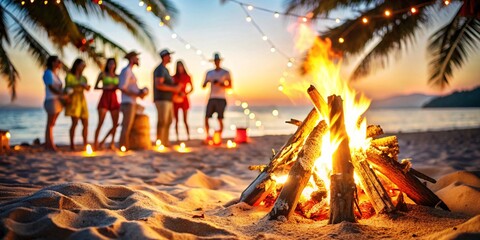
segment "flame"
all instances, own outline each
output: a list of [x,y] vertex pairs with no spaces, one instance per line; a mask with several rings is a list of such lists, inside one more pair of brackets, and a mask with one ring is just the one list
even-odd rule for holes
[[[355,90],[345,81],[341,78],[340,69],[342,62],[341,54],[332,50],[332,43],[329,38],[323,40],[314,34],[314,32],[305,23],[299,26],[296,48],[300,50],[308,49],[307,57],[301,69],[303,74],[304,80],[289,84],[289,88],[286,88],[282,91],[291,97],[299,92],[306,95],[306,90],[309,85],[314,85],[327,103],[328,101],[327,97],[333,95],[341,96],[343,101],[344,119],[346,131],[349,139],[350,151],[361,151],[367,148],[370,143],[370,139],[366,138],[366,131],[367,123],[363,115],[370,105],[370,100],[363,94]],[[329,196],[330,180],[330,176],[332,173],[332,156],[342,140],[341,136],[328,132],[322,137],[321,156],[315,163],[315,171],[311,176],[315,175],[322,180]],[[302,198],[308,199],[312,193],[318,190],[312,176],[309,183],[302,193]],[[325,119],[329,125],[329,115],[327,107],[321,109],[320,115],[320,119]],[[278,182],[283,177],[276,177]],[[336,121],[334,116],[332,121]]]
[[88,155],[92,155],[93,154],[93,150],[90,144],[87,144],[86,147],[85,153]]

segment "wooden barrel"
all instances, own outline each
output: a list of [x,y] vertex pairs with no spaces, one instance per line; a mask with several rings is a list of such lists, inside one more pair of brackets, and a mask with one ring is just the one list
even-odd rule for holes
[[149,119],[147,115],[143,114],[136,114],[130,135],[129,143],[130,149],[136,149],[134,150],[145,149],[150,149],[152,144],[151,142],[150,135],[150,128]]

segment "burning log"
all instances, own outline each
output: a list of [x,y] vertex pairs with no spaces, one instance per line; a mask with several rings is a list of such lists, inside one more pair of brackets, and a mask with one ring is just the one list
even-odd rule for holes
[[377,136],[382,135],[384,134],[383,129],[378,125],[371,125],[367,126],[367,132],[366,137],[368,138],[372,137],[372,138]]
[[387,136],[389,137],[378,138],[380,139],[375,139],[371,141],[371,146],[375,147],[385,153],[390,157],[396,160],[399,153],[399,147],[398,140],[396,136]]
[[327,129],[327,125],[325,121],[321,121],[313,130],[308,137],[302,150],[299,155],[298,159],[292,167],[289,174],[288,179],[275,203],[274,207],[269,214],[269,218],[273,220],[281,218],[290,218],[294,211],[297,205],[302,192],[311,177],[315,162],[321,155],[322,138]]
[[290,119],[289,121],[285,121],[285,123],[288,123],[294,125],[298,127],[302,124],[302,121],[295,119]]
[[342,222],[342,221],[355,222],[354,209],[353,209],[355,185],[353,175],[353,166],[351,162],[351,158],[349,144],[349,139],[346,130],[344,121],[343,102],[342,98],[339,96],[333,95],[328,97],[330,129],[332,141],[340,140],[339,146],[334,153],[332,159],[332,170],[330,190],[330,211],[329,224],[334,224]]
[[279,171],[280,168],[288,166],[289,162],[295,161],[306,139],[317,123],[319,119],[319,115],[316,109],[312,109],[308,115],[296,131],[278,153],[274,156],[265,170],[260,173],[257,177],[242,193],[240,198],[240,202],[244,202],[250,205],[257,205],[265,198],[272,189],[269,189],[272,181],[271,177],[273,173]]
[[367,148],[367,156],[368,162],[384,175],[389,178],[392,182],[398,186],[398,188],[417,204],[427,206],[434,207],[438,206],[445,210],[449,210],[448,206],[443,202],[429,189],[418,179],[408,171],[404,171],[403,165],[380,150],[374,147]]
[[374,208],[376,213],[390,213],[395,211],[395,208],[387,192],[377,177],[375,173],[369,166],[364,153],[355,152],[352,157],[352,162],[354,166],[356,173],[359,175],[361,183],[366,194]]

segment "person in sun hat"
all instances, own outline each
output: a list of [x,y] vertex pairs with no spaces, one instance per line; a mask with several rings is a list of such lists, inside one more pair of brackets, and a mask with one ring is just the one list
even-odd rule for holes
[[163,49],[159,54],[162,60],[158,67],[154,70],[153,77],[153,98],[157,111],[157,140],[160,140],[164,146],[169,146],[169,129],[173,119],[173,94],[177,93],[181,90],[181,86],[175,84],[175,83],[166,67],[171,61],[171,56],[174,52],[167,49]]
[[140,89],[137,84],[137,79],[132,71],[133,67],[139,65],[139,57],[138,59],[139,52],[132,51],[127,53],[124,58],[128,60],[128,65],[124,68],[122,70],[119,76],[119,82],[118,87],[122,92],[120,109],[123,115],[121,135],[120,138],[120,146],[124,146],[128,150],[128,141],[133,124],[136,112],[137,105],[136,102],[137,97],[143,98],[149,93],[147,88]]
[[209,118],[212,118],[213,113],[217,113],[217,117],[219,124],[220,128],[219,130],[221,134],[223,131],[223,124],[224,112],[227,104],[226,99],[226,89],[232,88],[232,82],[231,77],[229,71],[224,69],[220,67],[222,59],[219,53],[214,53],[214,57],[211,61],[215,64],[215,69],[208,71],[205,78],[204,82],[202,86],[204,88],[210,83],[210,93],[209,98],[206,109],[205,122],[205,131],[207,136],[206,140],[208,141],[210,139],[209,126]]

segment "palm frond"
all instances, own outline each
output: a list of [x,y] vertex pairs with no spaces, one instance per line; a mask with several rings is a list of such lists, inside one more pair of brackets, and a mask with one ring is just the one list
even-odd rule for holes
[[392,20],[390,24],[385,27],[382,31],[377,33],[380,39],[378,43],[366,54],[355,69],[351,76],[351,80],[356,80],[369,74],[373,69],[384,68],[388,65],[392,53],[400,53],[402,49],[404,49],[415,42],[415,34],[427,20],[428,16],[424,13],[420,13],[406,18],[400,17]]
[[10,90],[11,101],[15,100],[17,95],[16,94],[16,86],[19,79],[19,75],[16,69],[10,59],[2,44],[0,44],[0,75],[4,76],[6,78],[9,90]]
[[432,59],[429,65],[430,69],[429,70],[430,74],[429,83],[442,89],[448,85],[453,74],[453,69],[462,67],[469,55],[477,50],[480,43],[480,23],[479,19],[460,17],[457,13],[449,23],[440,29],[430,37],[428,49]]
[[105,55],[105,51],[107,47],[108,47],[114,51],[120,53],[126,54],[127,51],[121,46],[116,43],[99,32],[83,24],[76,22],[77,26],[84,36],[85,36],[89,39],[93,39],[96,43],[100,43],[103,51],[103,55]]
[[[152,8],[151,12],[156,16],[160,18],[166,25],[171,26],[171,25],[174,21],[175,20],[178,13],[178,11],[174,5],[170,1],[166,0],[144,0],[145,3]],[[168,15],[171,19],[167,21],[165,21],[165,17]]]
[[31,34],[29,32],[20,22],[16,22],[12,30],[13,36],[15,40],[16,46],[21,48],[27,48],[27,49],[37,62],[39,65],[43,65],[46,61],[50,54],[46,48]]
[[10,40],[8,32],[7,22],[6,15],[2,6],[0,6],[0,44],[2,41],[6,41],[7,44],[10,44]]
[[377,5],[381,4],[386,1],[380,0],[337,0],[339,1],[333,0],[325,0],[321,1],[317,0],[285,0],[283,5],[286,5],[286,13],[291,13],[296,11],[308,9],[308,12],[312,13],[314,17],[321,15],[326,16],[333,10],[343,9],[348,7],[355,8],[361,8],[365,7],[369,5]]

